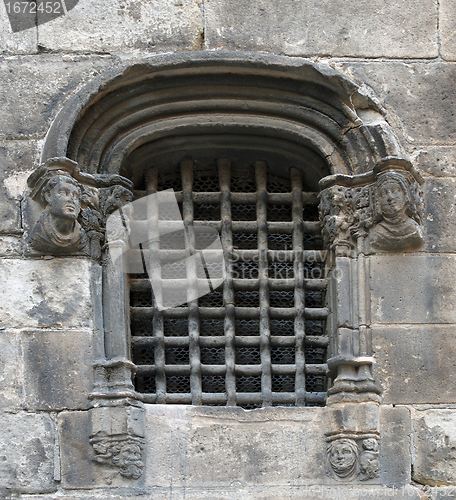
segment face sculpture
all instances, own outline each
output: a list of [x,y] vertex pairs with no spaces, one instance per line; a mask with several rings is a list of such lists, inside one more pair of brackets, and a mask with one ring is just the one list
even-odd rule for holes
[[53,216],[69,220],[76,220],[80,211],[80,197],[81,195],[79,187],[70,179],[63,176],[59,176],[52,180],[50,185],[44,196],[49,208],[49,213]]
[[73,179],[64,175],[57,175],[48,181],[42,191],[42,196],[47,205],[31,232],[30,241],[32,248],[39,251],[54,254],[69,253],[82,250],[87,242],[85,233],[77,220],[80,213],[80,203],[81,191],[77,182]]
[[388,218],[392,218],[405,213],[407,206],[407,196],[398,180],[392,179],[388,179],[381,184],[377,191],[380,208],[384,217]]
[[350,476],[354,473],[358,455],[358,448],[356,442],[350,439],[339,439],[332,442],[328,448],[329,460],[331,466],[336,475],[341,478],[346,478]]

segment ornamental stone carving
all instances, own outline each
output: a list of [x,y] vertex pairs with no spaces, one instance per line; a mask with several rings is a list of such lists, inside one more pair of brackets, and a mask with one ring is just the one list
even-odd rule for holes
[[375,223],[370,232],[370,246],[375,250],[415,250],[423,245],[423,231],[421,225],[421,216],[419,208],[420,201],[416,184],[408,182],[406,176],[397,172],[391,171],[379,174],[374,189],[374,209]]
[[107,464],[118,469],[119,472],[122,476],[133,479],[139,479],[142,475],[144,467],[143,457],[144,443],[144,439],[139,437],[122,435],[120,436],[112,436],[92,437],[90,441],[95,453],[94,461],[101,463]]
[[422,192],[420,186],[424,181],[407,159],[388,157],[375,166],[373,172],[356,176],[330,176],[320,181],[323,189],[320,195],[320,213],[324,239],[328,247],[343,255],[355,247],[359,236],[363,237],[365,244],[360,250],[364,253],[406,251],[414,251],[424,244],[422,224]]
[[327,452],[330,474],[337,479],[348,481],[355,479],[364,481],[378,477],[379,463],[378,457],[379,451],[378,436],[370,434],[364,435],[355,435],[346,436],[344,434],[337,436],[332,436],[328,439]]
[[327,450],[329,463],[335,475],[339,478],[351,478],[354,476],[358,458],[359,452],[358,446],[353,439],[341,438],[333,441],[329,443]]
[[109,214],[134,198],[129,188],[133,187],[131,181],[118,175],[92,175],[80,172],[77,163],[67,158],[52,158],[29,176],[28,184],[31,189],[30,198],[44,208],[35,224],[31,228],[28,239],[31,248],[40,253],[55,255],[65,255],[79,253],[84,253],[99,261],[101,256],[101,250],[105,240],[105,230],[106,220]]
[[[144,467],[145,433],[144,410],[141,404],[137,402],[132,406],[125,399],[119,406],[97,406],[89,410],[91,430],[89,441],[93,450],[92,461],[97,464],[106,465],[113,469],[123,477],[136,480],[142,476]],[[104,403],[110,405],[109,401]]]
[[378,472],[379,468],[379,462],[378,458],[379,450],[378,440],[374,438],[369,438],[362,441],[362,451],[358,458],[359,463],[360,475],[360,479],[363,480],[373,479],[379,476]]
[[42,180],[41,201],[45,204],[45,208],[30,234],[30,243],[33,248],[44,253],[53,253],[57,248],[60,253],[72,253],[83,250],[87,243],[85,232],[78,221],[81,207],[81,189],[78,182],[69,175],[67,171],[59,169],[45,175]]

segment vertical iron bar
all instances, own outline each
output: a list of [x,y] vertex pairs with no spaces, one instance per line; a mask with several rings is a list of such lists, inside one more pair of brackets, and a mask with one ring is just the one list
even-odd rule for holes
[[261,366],[262,371],[261,382],[263,406],[272,406],[272,400],[271,353],[270,342],[270,317],[268,271],[268,243],[267,204],[268,200],[267,185],[267,164],[263,161],[257,161],[255,164],[255,173],[257,188],[257,203],[258,243],[259,259],[258,263],[259,269],[259,294],[260,316],[260,344]]
[[[154,298],[154,309],[152,323],[153,335],[156,339],[156,343],[154,353],[156,372],[155,378],[156,386],[157,403],[162,404],[166,402],[165,354],[164,333],[164,325],[163,312],[158,309],[157,303],[162,303],[162,298],[157,295]],[[149,252],[149,270],[151,282],[160,283],[161,277],[160,257],[159,248],[160,243],[157,238],[159,232],[158,223],[159,217],[157,200],[155,196],[150,196],[147,200],[147,208]],[[158,184],[158,172],[156,167],[152,167],[146,173],[146,195],[152,195],[157,192]],[[156,290],[156,294],[161,294],[161,287]]]
[[[201,360],[199,343],[200,325],[198,306],[198,299],[188,300],[189,346],[190,370],[190,386],[193,405],[202,405],[202,400]],[[194,211],[192,193],[193,187],[193,168],[194,164],[192,160],[188,159],[181,162],[181,169],[183,196],[183,215],[187,255],[191,256],[195,255],[195,235],[193,225],[193,221]],[[188,297],[195,297],[194,292],[198,290],[197,281],[197,269],[195,260],[188,258],[186,262],[188,293]]]
[[221,191],[221,222],[222,226],[221,235],[221,241],[225,263],[226,275],[223,287],[223,295],[226,312],[224,323],[225,341],[225,355],[226,373],[225,380],[227,395],[227,406],[236,406],[235,352],[235,304],[234,299],[232,254],[233,250],[231,215],[230,182],[231,168],[231,162],[227,159],[218,159],[219,184]]
[[302,189],[302,176],[300,171],[295,168],[290,168],[292,195],[292,209],[293,231],[292,241],[293,247],[295,286],[294,294],[295,316],[294,326],[296,342],[295,353],[296,372],[295,379],[296,401],[296,406],[305,406],[306,395],[305,380],[305,317],[304,313],[305,307],[304,270],[304,260],[303,255],[304,247],[303,243],[304,239],[303,214]]

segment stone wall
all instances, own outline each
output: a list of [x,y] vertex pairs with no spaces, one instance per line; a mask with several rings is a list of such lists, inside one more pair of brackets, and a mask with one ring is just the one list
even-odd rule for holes
[[[455,364],[456,293],[456,120],[456,12],[452,0],[426,0],[394,2],[357,0],[353,2],[294,0],[248,2],[244,0],[162,0],[89,2],[81,0],[66,15],[24,31],[12,32],[4,3],[0,3],[0,193],[0,449],[0,498],[42,499],[137,498],[235,499],[342,498],[395,498],[432,499],[456,498],[455,432],[456,412]],[[383,390],[381,429],[385,437],[379,481],[374,484],[340,485],[319,474],[317,464],[325,459],[313,437],[323,435],[324,410],[311,408],[295,413],[292,409],[212,412],[206,409],[152,406],[147,409],[147,467],[145,478],[131,489],[131,482],[97,474],[86,449],[88,394],[92,389],[93,267],[86,257],[28,257],[22,239],[26,178],[38,165],[44,138],[58,111],[82,87],[103,72],[157,53],[196,51],[239,50],[302,57],[333,68],[360,85],[364,92],[383,108],[404,149],[425,178],[425,246],[405,260],[383,255],[369,257],[375,374]]]

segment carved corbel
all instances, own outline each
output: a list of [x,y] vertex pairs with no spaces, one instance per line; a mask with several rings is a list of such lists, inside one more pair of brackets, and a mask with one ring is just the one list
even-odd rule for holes
[[144,409],[138,406],[111,406],[90,409],[91,434],[90,440],[94,453],[92,460],[96,463],[106,465],[115,470],[123,477],[136,480],[142,477],[144,466],[145,432]]
[[329,322],[335,347],[328,362],[331,378],[335,381],[328,391],[328,404],[344,401],[380,401],[380,390],[373,379],[371,366],[375,362],[371,352],[370,313],[367,280],[367,256],[375,252],[414,251],[423,244],[422,217],[422,194],[420,186],[424,181],[408,160],[389,156],[377,164],[372,172],[356,176],[334,175],[320,180],[320,217],[324,238],[329,254],[329,279],[333,298]]
[[421,187],[424,181],[409,161],[402,158],[387,157],[376,165],[372,172],[356,176],[334,175],[326,177],[320,181],[321,191],[320,196],[320,218],[325,242],[328,248],[341,255],[348,255],[342,248],[356,248],[359,237],[368,239],[366,246],[359,250],[364,253],[373,253],[377,251],[393,252],[398,251],[411,251],[420,248],[424,242],[422,225],[423,195]]
[[347,404],[327,409],[326,431],[325,435],[328,475],[339,481],[351,481],[356,479],[360,481],[374,480],[378,477],[379,465],[380,433],[380,412],[379,407],[376,403],[356,404]]
[[326,437],[327,445],[328,473],[337,480],[346,481],[353,481],[355,478],[361,481],[365,481],[377,478],[379,469],[379,433],[368,433],[356,432],[350,433],[344,432]]
[[[86,254],[98,261],[101,256],[101,249],[105,240],[105,224],[111,205],[115,205],[116,199],[129,197],[130,202],[132,197],[130,190],[132,186],[131,181],[118,175],[93,175],[81,172],[77,163],[67,158],[50,158],[29,176],[28,183],[31,190],[30,198],[35,205],[32,211],[39,214],[28,235],[28,242],[33,250],[41,254],[59,255]],[[113,195],[114,191],[120,194]]]

